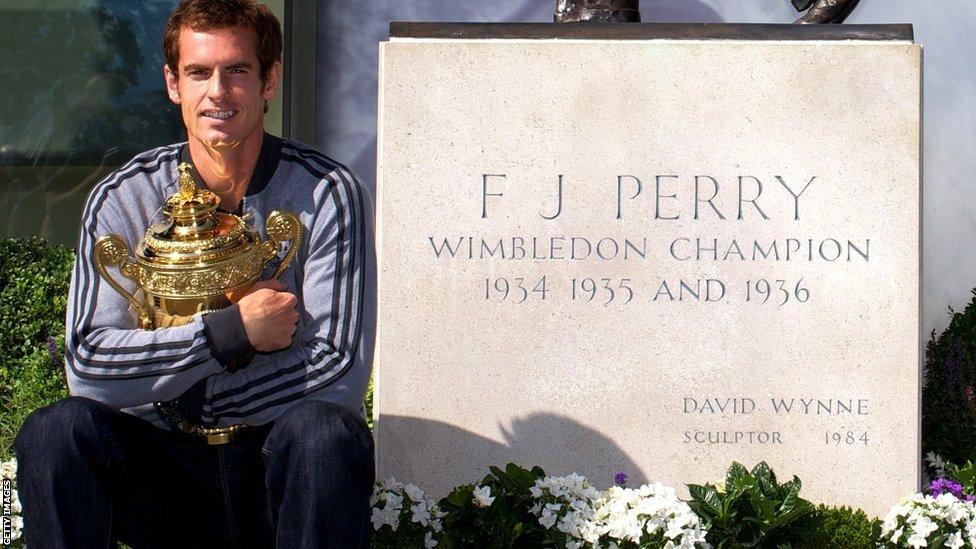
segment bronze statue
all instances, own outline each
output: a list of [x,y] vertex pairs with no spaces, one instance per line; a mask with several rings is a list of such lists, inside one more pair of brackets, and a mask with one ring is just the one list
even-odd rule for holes
[[799,12],[810,8],[806,14],[794,23],[800,24],[829,23],[843,23],[858,3],[859,0],[792,0],[793,5]]
[[[640,22],[639,0],[557,0],[557,6],[553,16],[556,23],[566,23],[590,21],[595,22]],[[793,6],[799,11],[810,10],[804,15],[794,23],[801,24],[828,23],[843,23],[860,0],[792,0]]]
[[639,0],[557,0],[557,5],[554,15],[554,21],[558,23],[566,23],[590,21],[595,22],[640,22],[640,14],[638,6]]

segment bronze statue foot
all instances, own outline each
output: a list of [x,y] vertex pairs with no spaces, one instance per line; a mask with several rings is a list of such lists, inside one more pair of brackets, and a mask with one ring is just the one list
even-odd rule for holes
[[794,22],[798,24],[832,23],[836,24],[843,23],[857,5],[859,0],[792,0],[793,5],[799,12],[809,8],[809,11],[803,16]]
[[554,21],[558,23],[588,22],[640,22],[641,20],[638,6],[639,0],[558,0],[556,9],[554,13]]

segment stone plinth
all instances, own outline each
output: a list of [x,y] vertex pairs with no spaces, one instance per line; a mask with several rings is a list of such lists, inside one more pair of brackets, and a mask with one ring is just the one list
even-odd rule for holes
[[416,483],[439,496],[455,485],[478,480],[491,464],[541,465],[550,474],[583,473],[602,488],[621,470],[637,482],[661,480],[677,486],[720,479],[732,459],[750,466],[764,459],[785,479],[796,473],[804,482],[803,496],[816,502],[856,505],[878,515],[918,483],[920,184],[920,47],[909,40],[603,39],[487,39],[395,38],[381,45],[378,170],[379,318],[376,354],[379,474]]

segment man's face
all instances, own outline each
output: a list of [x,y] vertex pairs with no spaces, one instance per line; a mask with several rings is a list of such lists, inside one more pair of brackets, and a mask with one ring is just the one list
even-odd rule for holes
[[208,147],[217,149],[235,147],[249,137],[263,132],[263,111],[265,103],[273,97],[279,83],[280,65],[277,61],[265,80],[262,80],[256,49],[256,37],[253,30],[237,28],[218,29],[198,32],[184,27],[180,33],[178,74],[174,74],[168,66],[163,67],[170,99],[180,106],[183,120],[190,140],[196,140]]

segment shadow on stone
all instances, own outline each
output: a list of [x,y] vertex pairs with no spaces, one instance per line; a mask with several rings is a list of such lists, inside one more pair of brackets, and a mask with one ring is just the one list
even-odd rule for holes
[[[377,424],[378,478],[396,477],[398,481],[415,483],[435,498],[441,498],[457,485],[477,482],[487,474],[489,465],[500,466],[513,462],[524,467],[541,466],[548,475],[560,476],[576,472],[584,475],[596,487],[602,489],[613,483],[615,473],[623,470],[629,477],[631,487],[649,481],[632,458],[607,436],[570,418],[548,414],[536,413],[513,420],[510,430],[501,427],[503,441],[499,442],[443,422],[411,417],[380,415]],[[572,470],[561,467],[555,463],[574,463]],[[575,454],[568,459],[566,453]]]

